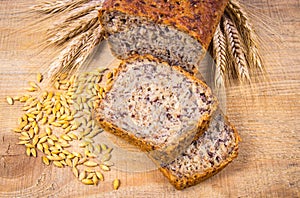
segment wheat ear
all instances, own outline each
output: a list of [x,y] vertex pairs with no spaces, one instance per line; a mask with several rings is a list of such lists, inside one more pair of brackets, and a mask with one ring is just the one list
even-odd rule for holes
[[238,78],[242,81],[249,81],[250,83],[250,79],[249,72],[247,63],[243,50],[243,44],[240,37],[239,33],[235,26],[229,18],[223,15],[222,20],[224,28],[224,33],[228,43],[228,49],[230,54],[233,61],[233,64],[235,68]]
[[226,15],[230,17],[231,19],[236,25],[243,40],[245,44],[246,52],[246,54],[248,61],[249,66],[251,70],[259,69],[261,72],[265,70],[262,63],[262,59],[259,53],[258,46],[258,39],[247,15],[243,8],[242,8],[238,2],[234,0],[230,0],[227,6],[225,11]]
[[49,33],[49,37],[48,41],[50,44],[54,44],[61,45],[65,43],[68,40],[73,38],[81,33],[85,32],[86,31],[91,27],[98,22],[97,12],[93,12],[88,15],[84,17],[80,18],[80,20],[74,22],[74,23],[63,26],[58,29],[59,28],[56,28],[50,32]]
[[97,0],[96,2],[92,1],[85,4],[77,8],[72,10],[64,16],[64,21],[62,21],[63,23],[72,21],[88,14],[93,11],[98,10],[98,8],[102,6],[103,0]]
[[89,0],[75,0],[77,1],[71,0],[58,0],[54,2],[48,1],[43,2],[37,5],[32,6],[32,9],[41,13],[48,14],[52,14],[61,12],[77,6],[86,2],[91,1]]
[[213,55],[215,62],[215,75],[214,79],[215,85],[216,88],[220,88],[221,86],[225,86],[225,75],[226,67],[228,66],[226,50],[226,40],[224,35],[222,31],[221,32],[220,23],[217,27],[216,31],[213,38]]
[[96,46],[104,39],[104,33],[103,29],[99,27],[95,30],[94,31],[93,35],[95,35],[91,38],[91,42],[83,47],[80,53],[74,62],[73,66],[70,71],[72,72],[70,73],[76,72],[76,70],[77,70],[82,67],[82,66],[86,61],[91,54],[95,47]]
[[[79,68],[83,63],[83,62],[78,61],[78,57],[80,57],[82,53],[82,50],[89,48],[93,48],[96,44],[98,41],[100,37],[100,40],[103,36],[102,33],[99,35],[98,29],[100,25],[96,24],[90,28],[87,32],[83,33],[77,37],[74,38],[59,55],[57,59],[50,64],[49,69],[48,76],[54,79],[60,75],[62,73],[69,73],[69,72]],[[74,67],[74,62],[76,62],[76,67]]]

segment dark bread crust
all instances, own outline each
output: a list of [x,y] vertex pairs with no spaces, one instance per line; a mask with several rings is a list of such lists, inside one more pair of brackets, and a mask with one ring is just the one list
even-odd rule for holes
[[238,144],[241,140],[236,129],[233,125],[228,122],[228,118],[224,115],[225,120],[229,125],[232,130],[233,130],[235,138],[234,147],[233,149],[227,158],[221,163],[217,166],[208,169],[203,173],[196,173],[191,176],[179,178],[172,174],[167,168],[161,167],[160,170],[169,181],[176,189],[181,190],[182,190],[188,187],[193,186],[200,183],[202,181],[216,174],[222,170],[224,168],[238,156]]
[[207,49],[226,6],[229,0],[208,0],[204,1],[188,0],[184,1],[180,0],[105,0],[102,7],[99,11],[100,19],[102,14],[106,11],[118,11],[130,15],[134,16],[143,17],[152,21],[155,23],[163,24],[172,26],[190,35],[200,42],[205,50]]
[[[130,143],[134,145],[139,147],[143,151],[151,152],[155,150],[159,152],[154,152],[152,156],[150,152],[150,157],[154,159],[160,163],[167,163],[176,158],[172,154],[172,150],[179,149],[183,150],[180,143],[190,136],[194,136],[192,140],[197,140],[207,129],[209,125],[212,114],[217,110],[218,104],[217,99],[212,95],[210,95],[212,99],[212,103],[210,111],[205,115],[198,121],[196,129],[193,131],[191,131],[184,136],[178,139],[177,145],[165,145],[170,147],[163,148],[156,145],[154,145],[150,142],[140,139],[124,130],[109,122],[104,119],[99,117],[96,108],[96,119],[101,127],[107,131],[115,135],[120,137]],[[116,72],[117,77],[121,71],[126,64],[136,62],[134,61],[146,59],[150,61],[160,62],[158,63],[166,64],[166,67],[171,67],[165,62],[160,61],[151,55],[141,56],[134,56],[134,57],[124,61],[122,61]],[[199,86],[206,88],[209,88],[206,84],[194,76],[189,73],[185,71],[179,66],[173,66],[172,68],[178,71],[183,75],[190,79]],[[106,90],[109,92],[113,86],[113,80]],[[168,156],[172,156],[172,159],[168,159]],[[99,101],[101,103],[105,98]],[[185,144],[182,145],[186,146]]]

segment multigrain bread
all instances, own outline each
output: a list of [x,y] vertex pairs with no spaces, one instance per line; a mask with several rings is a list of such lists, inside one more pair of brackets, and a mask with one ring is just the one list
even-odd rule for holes
[[106,0],[99,12],[99,16],[100,22],[105,32],[112,51],[115,56],[121,59],[126,59],[135,54],[150,54],[162,60],[166,61],[171,65],[179,65],[189,72],[195,73],[208,47],[218,23],[229,0],[213,0],[199,1],[189,0],[185,1],[175,0],[133,0],[129,1],[119,0]]
[[186,150],[193,140],[198,138],[207,128],[211,115],[217,109],[217,102],[210,89],[202,82],[179,67],[171,67],[165,62],[161,62],[149,55],[144,57],[136,57],[122,62],[114,79],[111,86],[107,92],[105,98],[101,100],[99,106],[96,110],[96,117],[102,127],[116,135],[121,137],[139,147],[143,150],[149,152],[150,156],[158,161],[162,164],[169,163]]
[[197,184],[202,181],[212,176],[220,171],[232,161],[238,154],[238,143],[240,139],[238,134],[234,126],[230,124],[226,117],[218,109],[215,113],[211,120],[210,125],[206,132],[190,145],[185,152],[172,162],[159,168],[162,172],[176,188],[180,190]]

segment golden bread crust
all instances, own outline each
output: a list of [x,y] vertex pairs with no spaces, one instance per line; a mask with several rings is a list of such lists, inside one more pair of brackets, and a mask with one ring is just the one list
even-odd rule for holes
[[207,0],[203,1],[191,0],[107,0],[103,2],[103,7],[99,11],[100,16],[106,11],[118,11],[129,15],[141,17],[145,18],[157,23],[173,26],[197,39],[202,45],[204,49],[207,49],[226,6],[229,0]]
[[[235,127],[231,124],[230,123],[230,127],[233,129],[235,138],[235,145],[232,151],[226,160],[225,160],[217,166],[212,168],[207,169],[204,173],[196,173],[192,175],[193,176],[179,178],[172,174],[167,168],[161,167],[160,170],[169,181],[176,189],[181,190],[182,190],[188,187],[193,186],[210,177],[218,173],[219,172],[229,164],[232,160],[238,156],[238,144],[241,140],[241,139]],[[227,120],[227,117],[225,117],[225,120]]]

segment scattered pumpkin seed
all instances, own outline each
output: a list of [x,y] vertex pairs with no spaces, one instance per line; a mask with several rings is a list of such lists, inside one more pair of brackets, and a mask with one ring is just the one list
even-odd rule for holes
[[94,167],[98,165],[98,163],[96,162],[91,161],[87,161],[82,164],[88,167]]
[[110,171],[110,168],[107,166],[103,164],[100,164],[100,168],[104,171]]
[[98,171],[95,171],[96,176],[97,176],[100,181],[104,181],[104,177],[102,173]]
[[8,96],[6,98],[7,102],[9,105],[13,105],[14,103],[14,99],[12,97]]
[[84,171],[80,172],[78,179],[81,181],[82,180],[86,177],[86,173],[87,172]]
[[86,178],[88,179],[92,179],[95,174],[96,173],[92,172],[88,174]]

